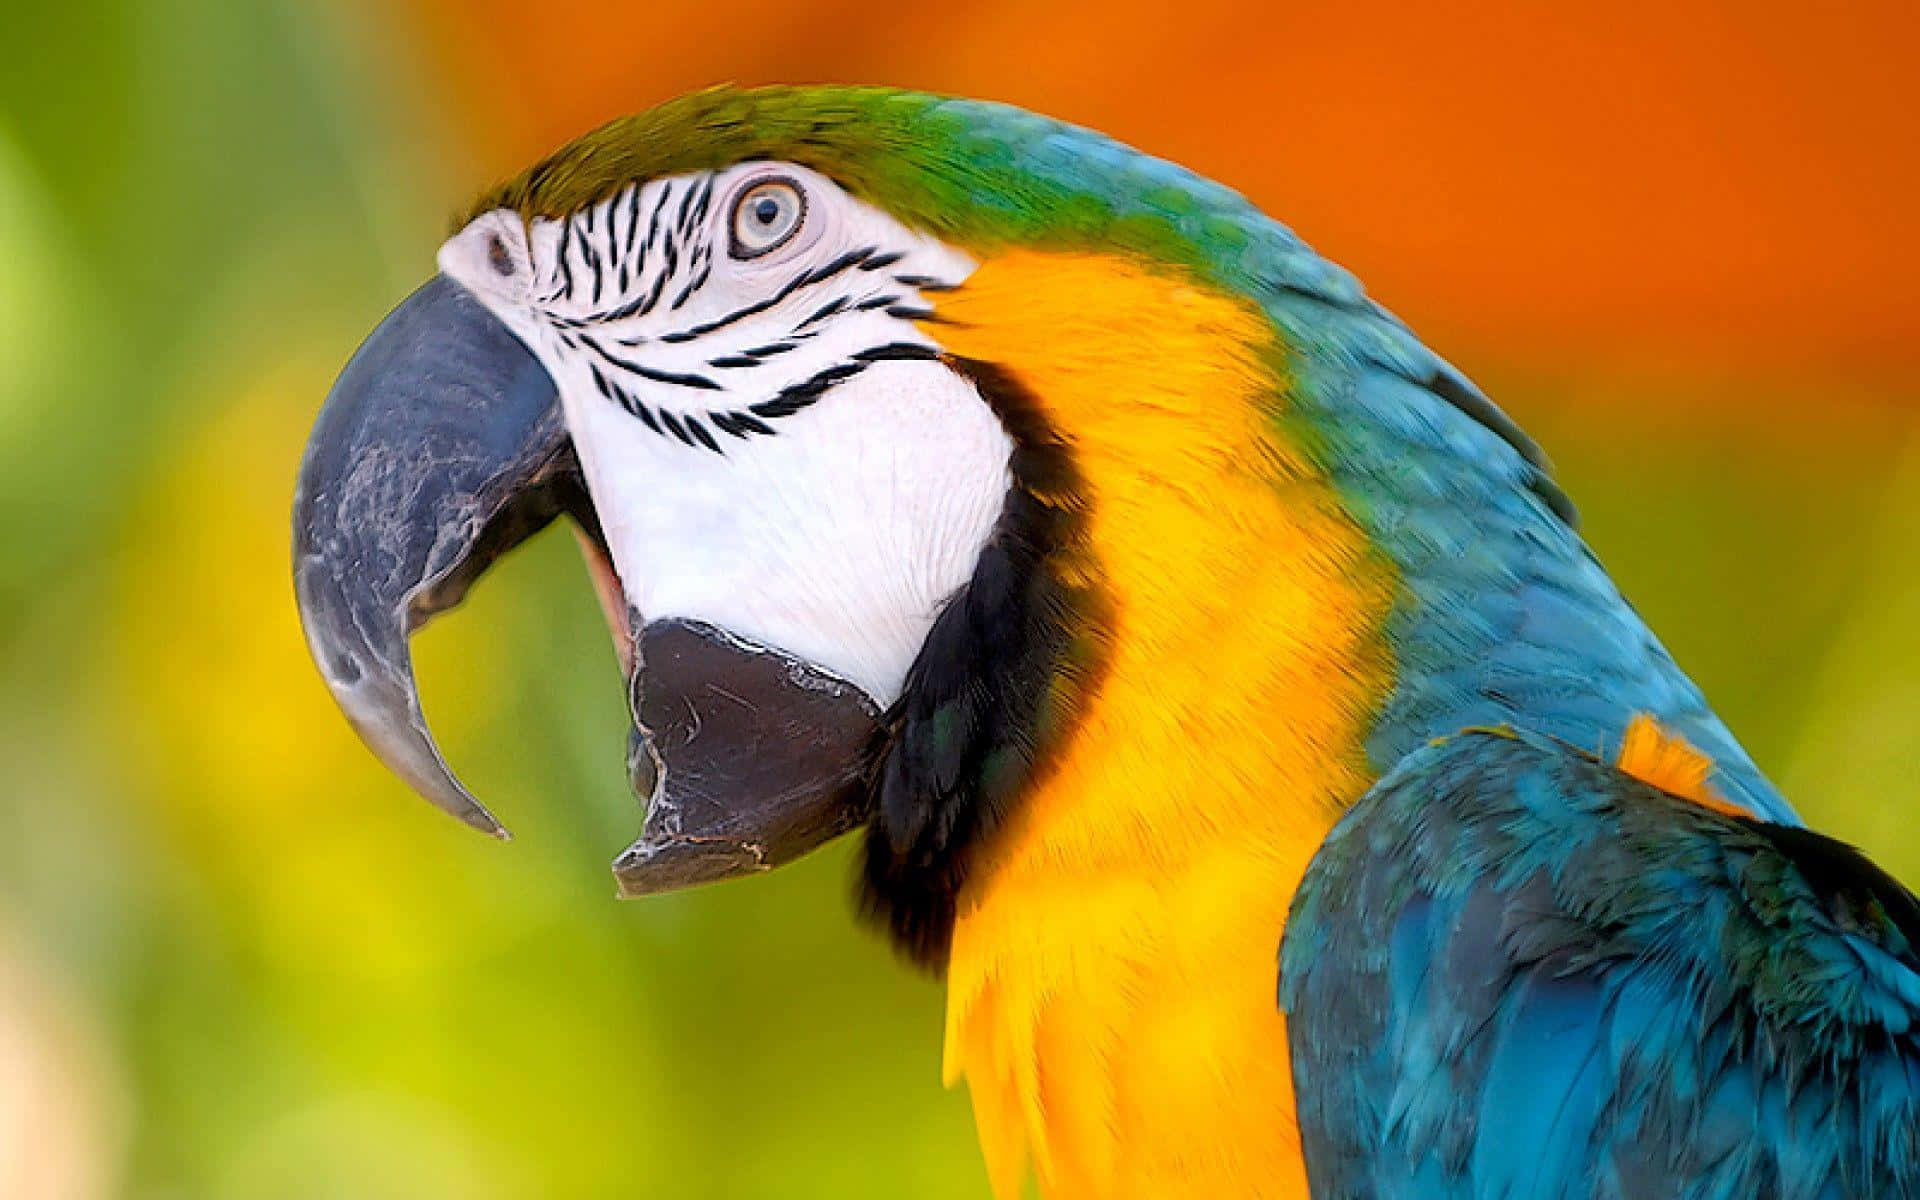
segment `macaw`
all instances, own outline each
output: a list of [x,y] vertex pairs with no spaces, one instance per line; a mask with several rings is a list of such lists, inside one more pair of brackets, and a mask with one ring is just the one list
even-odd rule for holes
[[1588,551],[1538,448],[1475,385],[1298,238],[1227,188],[1088,131],[1001,105],[874,88],[776,87],[703,91],[593,131],[478,199],[438,251],[438,274],[390,313],[347,364],[318,416],[294,500],[296,594],[313,657],[347,718],[392,770],[454,817],[498,835],[502,827],[451,774],[423,719],[406,638],[528,534],[564,514],[579,527],[628,682],[631,784],[648,805],[641,835],[613,864],[630,896],[766,871],[859,828],[863,904],[907,956],[946,978],[945,1080],[967,1084],[994,1193],[1078,1197],[1782,1197],[1812,1200],[1920,1195],[1920,904],[1855,850],[1805,829]]

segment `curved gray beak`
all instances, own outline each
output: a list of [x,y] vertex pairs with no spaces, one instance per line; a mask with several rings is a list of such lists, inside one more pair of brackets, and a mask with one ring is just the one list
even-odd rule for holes
[[579,472],[549,375],[524,345],[453,280],[439,275],[402,302],[360,347],[336,381],[316,422],[300,472],[294,503],[294,580],[311,653],[337,702],[360,736],[388,767],[438,807],[478,829],[503,838],[507,832],[453,775],[425,723],[407,643],[409,633],[455,603],[491,561],[551,521],[579,486]]
[[881,730],[880,716],[859,690],[790,657],[696,622],[669,621],[642,626],[620,596],[552,380],[531,352],[455,280],[439,275],[402,302],[371,334],[342,371],[318,416],[300,472],[294,503],[293,566],[297,599],[310,650],[338,705],[364,741],[388,767],[438,807],[478,829],[504,839],[506,830],[453,775],[425,720],[407,646],[410,633],[457,602],[490,564],[563,513],[579,524],[601,577],[617,642],[624,644],[635,733],[628,759],[633,785],[650,804],[641,837],[614,863],[621,893],[639,895],[772,868],[861,823],[867,762]]

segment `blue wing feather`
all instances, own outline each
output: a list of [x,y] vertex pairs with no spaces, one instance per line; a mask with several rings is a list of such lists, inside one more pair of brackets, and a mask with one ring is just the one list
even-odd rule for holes
[[1563,742],[1523,732],[1467,731],[1411,754],[1346,815],[1307,870],[1282,949],[1282,983],[1306,1158],[1315,1196],[1421,1200],[1539,1197],[1769,1197],[1842,1200],[1920,1195],[1920,903],[1854,851],[1800,828],[1723,815],[1660,791]]

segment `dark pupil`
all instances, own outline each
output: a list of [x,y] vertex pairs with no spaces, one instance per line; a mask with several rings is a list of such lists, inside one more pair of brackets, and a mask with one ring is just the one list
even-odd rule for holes
[[763,226],[771,226],[779,216],[780,206],[774,198],[763,198],[755,203],[753,210],[753,216],[756,221]]

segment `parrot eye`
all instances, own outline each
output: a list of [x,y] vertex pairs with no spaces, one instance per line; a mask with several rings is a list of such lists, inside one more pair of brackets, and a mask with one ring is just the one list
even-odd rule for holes
[[758,183],[741,193],[735,203],[732,216],[730,253],[735,259],[746,260],[765,255],[790,240],[800,227],[806,212],[806,200],[798,186],[783,177]]

